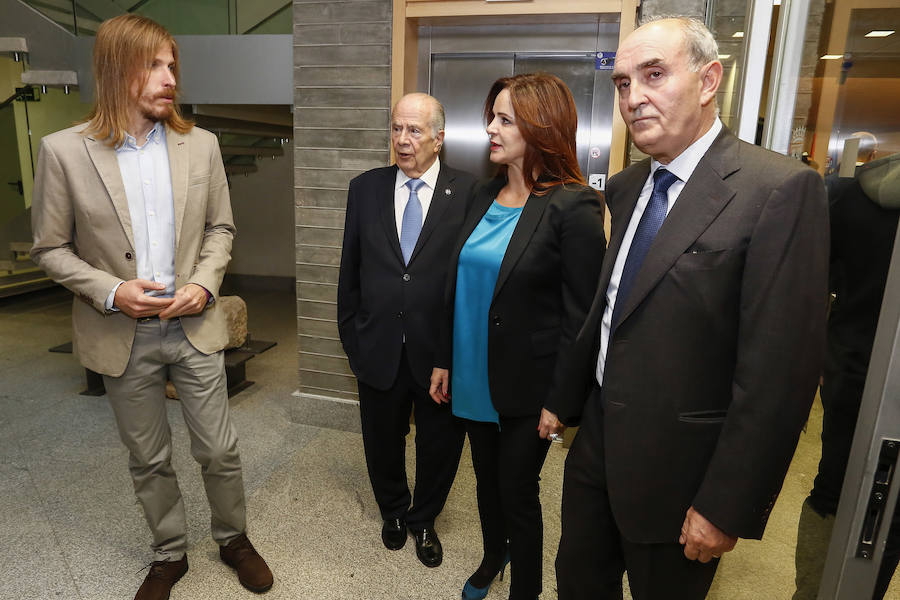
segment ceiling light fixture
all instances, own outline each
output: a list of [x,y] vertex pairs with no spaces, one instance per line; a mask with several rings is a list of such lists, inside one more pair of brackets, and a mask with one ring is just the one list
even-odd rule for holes
[[744,36],[744,32],[742,31],[737,31],[731,36],[734,38],[743,38]]
[[872,38],[880,38],[887,37],[895,33],[895,30],[873,30],[869,32],[863,37]]
[[827,54],[820,57],[820,60],[835,60],[843,58],[843,55],[835,54]]

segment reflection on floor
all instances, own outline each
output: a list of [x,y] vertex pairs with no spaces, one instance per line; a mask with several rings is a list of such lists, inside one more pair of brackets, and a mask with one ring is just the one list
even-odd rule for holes
[[[0,566],[0,598],[21,600],[57,598],[95,600],[131,598],[145,574],[142,569],[150,559],[148,533],[127,473],[127,455],[118,439],[106,397],[80,397],[84,374],[72,355],[50,354],[47,349],[70,339],[70,295],[56,291],[0,303]],[[436,526],[446,551],[443,566],[427,570],[416,559],[412,542],[396,553],[384,549],[379,538],[380,521],[368,483],[359,435],[301,425],[291,420],[291,393],[296,389],[295,306],[292,293],[249,291],[242,293],[249,306],[250,331],[255,338],[278,341],[278,346],[247,363],[248,377],[257,384],[231,399],[235,424],[239,432],[249,510],[250,536],[275,571],[276,582],[267,599],[458,599],[462,584],[481,559],[471,460],[466,450],[450,499]],[[812,418],[763,542],[740,541],[737,550],[724,560],[709,598],[721,600],[789,599],[793,588],[793,549],[800,506],[810,486],[818,458],[817,444],[821,413],[818,408]],[[220,562],[209,534],[209,513],[197,467],[189,455],[187,434],[177,402],[169,401],[169,413],[175,444],[174,462],[189,513],[190,571],[173,590],[173,600],[257,598],[240,587],[230,570]],[[559,535],[559,502],[565,450],[554,445],[545,464],[542,489],[545,523],[544,598],[554,598],[553,558]],[[492,588],[489,599],[508,597],[508,579]],[[897,583],[888,598],[900,599]]]

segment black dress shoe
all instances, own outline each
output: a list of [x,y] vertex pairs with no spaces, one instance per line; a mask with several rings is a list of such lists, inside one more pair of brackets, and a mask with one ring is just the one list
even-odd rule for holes
[[385,547],[391,550],[399,550],[405,545],[407,538],[407,528],[405,522],[400,519],[389,519],[384,521],[382,529],[382,539]]
[[427,567],[436,567],[441,564],[443,555],[440,541],[434,529],[429,527],[423,529],[413,530],[416,546],[416,553],[419,560]]

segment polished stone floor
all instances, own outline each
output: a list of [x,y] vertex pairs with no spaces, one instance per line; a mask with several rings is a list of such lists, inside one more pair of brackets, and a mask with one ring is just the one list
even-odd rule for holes
[[[119,441],[106,398],[82,396],[83,372],[71,355],[48,353],[48,348],[70,340],[70,296],[57,290],[0,302],[0,600],[81,600],[130,599],[144,576],[149,559],[149,535],[131,489],[126,453]],[[380,521],[368,482],[359,434],[300,425],[290,407],[296,386],[295,309],[292,293],[246,291],[252,337],[277,341],[277,346],[247,363],[247,374],[256,384],[230,399],[243,459],[251,539],[273,568],[277,583],[264,598],[334,600],[453,599],[481,557],[471,461],[467,449],[446,508],[436,525],[446,552],[443,566],[427,570],[416,559],[412,542],[398,552],[386,551],[379,540]],[[763,542],[742,541],[723,561],[709,598],[721,600],[762,600],[790,598],[794,574],[793,554],[799,510],[815,472],[820,409],[815,410]],[[177,401],[169,401],[169,413],[175,445],[174,462],[188,509],[190,570],[173,591],[173,600],[253,598],[218,559],[217,549],[208,532],[209,514],[198,469],[189,454],[187,434]],[[559,534],[559,505],[565,449],[554,445],[544,467],[542,489],[545,523],[544,599],[555,599],[552,563]],[[506,599],[509,581],[496,583],[487,599]],[[888,597],[900,600],[897,583]]]

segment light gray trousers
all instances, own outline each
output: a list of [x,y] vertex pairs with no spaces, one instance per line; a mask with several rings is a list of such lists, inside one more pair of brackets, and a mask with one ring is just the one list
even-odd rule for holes
[[138,322],[130,359],[125,371],[121,377],[104,376],[104,383],[117,423],[120,436],[130,453],[129,466],[136,495],[143,508],[153,539],[154,560],[179,560],[184,554],[187,546],[185,509],[171,460],[172,450],[171,432],[167,418],[165,388],[167,378],[172,381],[178,393],[185,422],[190,434],[192,455],[199,464],[211,510],[211,532],[215,541],[224,545],[246,530],[245,501],[237,437],[230,420],[223,351],[208,356],[196,350],[185,337],[179,320],[166,321],[154,320]]

